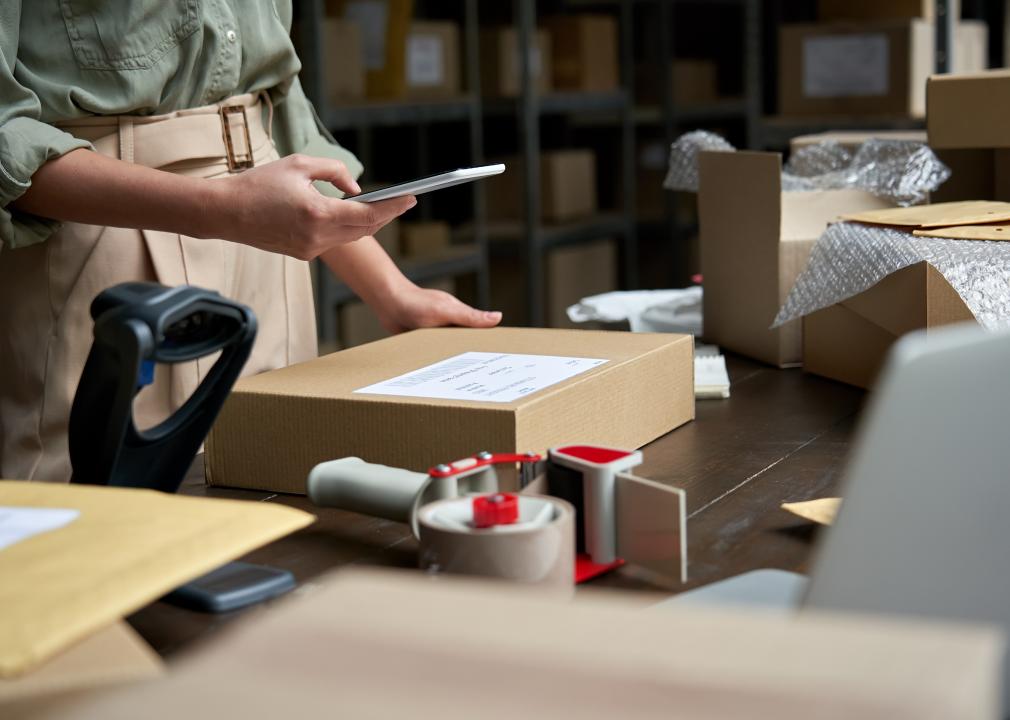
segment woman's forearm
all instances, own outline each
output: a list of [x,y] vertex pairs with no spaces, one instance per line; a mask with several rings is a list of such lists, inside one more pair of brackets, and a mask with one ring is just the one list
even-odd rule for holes
[[128,163],[80,148],[48,162],[33,174],[31,187],[12,204],[15,209],[51,219],[97,225],[168,231],[195,237],[224,239],[303,259],[311,259],[328,250],[370,235],[417,203],[411,195],[368,203],[331,198],[318,193],[312,182],[327,181],[347,193],[361,192],[343,164],[335,160],[294,155],[216,180],[188,177]]
[[45,163],[33,176],[31,187],[12,204],[17,210],[56,220],[98,225],[168,231],[203,238],[215,236],[212,219],[214,212],[215,197],[209,180],[177,175],[107,157],[85,149],[78,149]]
[[364,301],[373,307],[380,307],[409,282],[386,252],[373,237],[367,236],[353,243],[335,247],[322,254],[321,258],[334,274],[344,282]]

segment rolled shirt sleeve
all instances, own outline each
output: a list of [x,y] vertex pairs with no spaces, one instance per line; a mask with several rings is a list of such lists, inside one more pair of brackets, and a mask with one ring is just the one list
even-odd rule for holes
[[[351,175],[356,179],[363,173],[363,165],[355,155],[338,144],[319,119],[314,108],[305,95],[299,81],[296,76],[285,94],[274,97],[273,138],[279,153],[284,156],[296,153],[339,160],[344,163]],[[344,194],[330,183],[316,181],[315,186],[322,193],[339,199]]]
[[19,30],[20,1],[4,2],[0,14],[0,96],[0,106],[0,245],[15,248],[45,241],[59,226],[58,222],[17,211],[10,205],[31,186],[31,178],[43,164],[74,149],[90,147],[90,144],[39,120],[42,108],[36,95],[18,83],[14,76]]

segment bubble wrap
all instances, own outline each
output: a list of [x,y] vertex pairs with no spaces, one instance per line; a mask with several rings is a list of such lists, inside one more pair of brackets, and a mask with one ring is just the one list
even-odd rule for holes
[[803,148],[792,156],[783,171],[783,190],[805,190],[859,188],[903,206],[918,204],[926,201],[930,192],[934,191],[949,178],[951,172],[926,145],[913,141],[869,139],[852,154],[835,141],[828,141]]
[[719,135],[707,131],[697,130],[681,135],[671,146],[668,172],[663,183],[663,187],[670,190],[697,192],[699,184],[698,169],[698,153],[705,151],[733,152],[735,148]]
[[[927,146],[917,142],[872,139],[864,142],[854,154],[835,141],[826,141],[797,150],[784,168],[782,177],[783,189],[791,191],[806,191],[851,188],[862,189],[901,205],[923,203],[950,175],[950,171]],[[699,183],[698,172],[698,153],[705,151],[733,152],[735,148],[717,134],[699,130],[684,134],[671,145],[668,171],[663,184],[665,189],[697,192]]]
[[938,270],[963,299],[982,327],[991,330],[1010,328],[1010,242],[995,242],[914,236],[898,229],[842,222],[830,226],[814,245],[807,268],[801,273],[774,322],[774,327],[850,298],[868,289],[891,273],[925,260]]

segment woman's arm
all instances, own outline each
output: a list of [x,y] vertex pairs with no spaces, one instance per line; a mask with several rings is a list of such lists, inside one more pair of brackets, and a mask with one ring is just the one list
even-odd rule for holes
[[323,196],[311,185],[314,180],[328,181],[347,193],[361,192],[340,161],[295,155],[224,178],[208,180],[177,175],[117,160],[80,148],[47,162],[33,174],[30,187],[11,204],[18,210],[46,218],[92,224],[169,231],[200,238],[220,238],[303,259],[311,259],[330,249],[374,234],[381,227],[416,204],[414,197],[397,198],[375,203],[360,203]]

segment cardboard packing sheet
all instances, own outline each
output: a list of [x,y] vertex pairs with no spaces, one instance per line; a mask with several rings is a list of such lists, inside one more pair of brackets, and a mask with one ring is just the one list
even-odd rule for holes
[[177,496],[146,490],[67,484],[0,481],[0,506],[76,509],[80,516],[59,529],[35,535],[0,550],[0,578],[11,579],[0,583],[0,677],[14,677],[34,668],[64,649],[165,594],[174,588],[248,552],[311,523],[314,516],[287,507],[251,502]]
[[927,263],[921,262],[891,274],[866,291],[846,300],[803,317],[804,343],[804,369],[809,372],[867,389],[872,386],[892,344],[903,335],[913,330],[933,328],[959,322],[975,322],[975,318],[962,299],[937,270]]
[[987,223],[997,223],[1010,221],[1010,203],[993,201],[974,200],[937,203],[926,205],[847,213],[842,216],[844,220],[881,225],[910,228],[938,228]]
[[[500,452],[541,451],[566,443],[584,443],[632,449],[643,445],[694,418],[693,375],[693,338],[685,335],[507,328],[486,330],[447,328],[415,331],[238,381],[207,440],[205,457],[209,484],[304,494],[307,474],[319,462],[348,456],[423,472],[435,465],[486,450]],[[603,364],[510,402],[366,394],[355,391],[470,352],[500,354],[506,353],[606,360]],[[506,487],[515,479],[502,471],[501,480]]]
[[842,213],[888,207],[889,203],[864,191],[851,189],[802,192],[783,192],[781,185],[781,154],[758,152],[704,153],[699,158],[700,187],[698,197],[702,271],[705,280],[704,313],[704,338],[729,350],[781,367],[798,365],[802,359],[801,322],[795,321],[773,330],[770,326],[808,258],[813,244],[828,225]]
[[141,707],[146,720],[165,720],[214,714],[257,720],[278,717],[415,717],[513,719],[517,717],[676,718],[687,720],[745,717],[757,720],[815,715],[821,720],[860,718],[872,720],[956,720],[998,717],[1003,640],[995,628],[807,613],[792,619],[755,611],[684,608],[645,609],[642,595],[582,595],[573,604],[504,584],[371,571],[342,573],[322,581],[314,592],[294,597],[207,648],[162,680],[88,699],[53,720],[133,720]]

